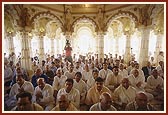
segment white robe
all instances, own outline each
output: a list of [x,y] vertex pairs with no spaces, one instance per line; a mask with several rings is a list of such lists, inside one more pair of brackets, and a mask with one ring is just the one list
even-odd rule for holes
[[38,86],[36,87],[34,92],[32,100],[34,101],[32,102],[36,102],[36,94],[39,92],[41,92],[43,97],[44,98],[40,98],[40,102],[44,102],[46,106],[45,109],[45,110],[49,111],[54,107],[54,103],[53,90],[51,85],[47,84],[45,84],[44,88],[41,90],[42,89]]
[[77,109],[79,109],[80,99],[80,94],[79,90],[75,89],[77,88],[72,88],[70,92],[68,94],[65,89],[66,88],[63,88],[59,90],[57,96],[57,101],[59,97],[63,94],[67,95],[69,100],[74,104]]
[[57,90],[57,91],[65,86],[65,82],[67,78],[66,76],[62,75],[60,78],[56,76],[54,78],[53,85],[52,83],[53,90]]
[[134,87],[130,86],[129,85],[128,89],[124,88],[121,84],[118,88],[116,88],[113,94],[114,98],[113,96],[115,102],[119,104],[132,102],[135,101],[136,93],[136,89]]

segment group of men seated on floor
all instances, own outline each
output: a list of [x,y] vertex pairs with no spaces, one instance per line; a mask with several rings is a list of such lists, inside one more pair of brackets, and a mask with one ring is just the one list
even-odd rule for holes
[[[96,59],[90,59],[83,62],[79,59],[77,62],[71,63],[65,60],[65,62],[58,59],[54,59],[47,62],[43,60],[41,65],[33,64],[34,70],[34,75],[29,78],[24,68],[22,68],[20,64],[16,64],[12,71],[10,66],[6,60],[4,66],[5,88],[8,86],[10,87],[5,93],[5,99],[4,97],[5,105],[5,110],[20,111],[39,111],[43,110],[48,111],[110,111],[146,111],[163,110],[164,107],[162,103],[160,109],[156,108],[150,103],[156,102],[160,102],[164,102],[164,90],[163,61],[160,61],[158,66],[152,68],[149,61],[146,66],[141,69],[140,70],[139,65],[136,61],[131,61],[130,66],[126,67],[121,61],[116,59],[113,63],[108,60],[101,62]],[[144,72],[146,67],[147,74]]]

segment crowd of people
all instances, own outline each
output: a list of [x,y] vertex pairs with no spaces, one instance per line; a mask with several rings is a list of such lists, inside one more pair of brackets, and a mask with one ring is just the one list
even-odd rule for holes
[[32,76],[29,71],[25,70],[21,65],[20,61],[14,63],[8,58],[4,57],[4,110],[7,111],[157,111],[164,111],[164,60],[160,58],[159,62],[154,64],[149,61],[145,63],[147,65],[141,68],[139,64],[134,58],[130,60],[129,64],[124,63],[124,59],[116,55],[116,57],[106,57],[103,59],[93,56],[86,58],[79,57],[78,59],[74,58],[70,61],[61,57],[57,58],[48,55],[48,57],[44,60],[37,61],[37,59],[32,59]]

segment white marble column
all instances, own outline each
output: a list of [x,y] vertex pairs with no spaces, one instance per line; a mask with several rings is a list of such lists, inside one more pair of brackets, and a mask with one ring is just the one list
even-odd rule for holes
[[104,34],[102,33],[98,33],[98,54],[99,60],[101,57],[104,61]]
[[30,43],[29,32],[25,31],[21,31],[23,32],[20,32],[21,38],[21,45],[22,43],[21,52],[22,55],[21,60],[21,66],[26,70],[31,70],[31,64],[30,49]]
[[40,61],[45,60],[44,46],[44,33],[41,33],[39,36],[39,62],[42,62]]
[[54,38],[51,38],[51,55],[55,55],[54,48]]
[[14,43],[13,39],[14,35],[13,33],[8,33],[7,36],[7,41],[6,39],[7,43],[7,46],[9,54],[12,54],[10,53],[15,52]]
[[131,37],[130,33],[125,33],[126,37],[126,45],[125,49],[124,60],[127,65],[128,63],[131,59]]
[[[158,57],[160,50],[161,52],[163,45],[162,47],[163,38],[163,34],[159,33],[157,33],[157,38],[156,42],[155,53],[154,58],[156,62],[157,59],[157,55]],[[158,63],[158,62],[157,61],[157,63]]]
[[146,65],[146,63],[149,59],[148,53],[149,41],[150,31],[150,27],[142,27],[140,28],[139,28],[141,32],[141,43],[140,50],[139,61],[140,67],[142,67]]

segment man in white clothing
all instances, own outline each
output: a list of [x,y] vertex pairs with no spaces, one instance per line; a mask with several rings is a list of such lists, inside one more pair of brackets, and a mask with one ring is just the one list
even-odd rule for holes
[[66,78],[69,78],[74,79],[76,71],[75,73],[73,64],[70,64],[68,71],[67,71],[63,74],[68,77]]
[[136,93],[136,89],[134,87],[130,86],[128,78],[123,78],[123,79],[120,86],[114,90],[113,97],[114,103],[118,105],[118,110],[124,110],[126,105],[130,102],[134,101],[135,99]]
[[130,72],[131,75],[136,68],[139,72],[139,75],[142,76],[144,76],[144,71],[143,73],[142,69],[139,68],[139,62],[138,64],[136,61],[135,66]]
[[38,85],[35,89],[33,97],[33,101],[37,103],[45,109],[43,110],[49,111],[54,107],[54,103],[53,92],[52,86],[48,84],[46,84],[44,78],[38,78],[37,83]]
[[77,89],[73,87],[73,83],[74,83],[73,79],[69,78],[65,81],[65,87],[59,90],[57,96],[57,100],[59,96],[63,94],[66,94],[67,95],[69,100],[71,100],[71,101],[75,106],[78,110],[79,109],[80,101],[80,93],[78,89],[77,91]]
[[123,77],[119,74],[119,70],[117,66],[114,66],[112,71],[114,72],[112,74],[108,74],[108,75],[105,81],[105,86],[109,88],[112,92],[120,85],[122,78]]
[[87,86],[88,90],[95,85],[95,79],[98,77],[99,71],[98,69],[93,69],[92,71],[92,75],[89,79],[88,77],[87,84]]
[[103,78],[104,82],[105,81],[108,75],[113,73],[112,72],[110,69],[108,69],[107,63],[103,63],[103,70],[102,68],[99,72],[99,77]]
[[86,83],[87,81],[92,75],[92,74],[89,68],[88,64],[85,64],[85,68],[82,72],[82,78]]
[[111,95],[107,92],[103,92],[100,96],[100,102],[97,103],[91,106],[90,111],[117,111],[117,109],[113,106],[112,105],[112,99]]
[[164,89],[163,85],[164,87],[164,82],[162,77],[158,76],[158,72],[155,68],[153,71],[152,69],[152,75],[148,77],[146,86],[145,87],[145,91],[149,93],[153,94],[154,97],[162,97],[163,99],[163,87]]
[[62,69],[60,68],[58,68],[56,72],[56,76],[54,78],[53,84],[52,85],[54,92],[53,96],[55,97],[55,102],[56,100],[58,91],[65,86],[65,82],[67,78],[65,75],[62,75]]
[[136,69],[133,70],[131,76],[130,74],[128,78],[129,80],[131,85],[136,88],[137,91],[144,91],[145,81],[145,77],[140,75],[138,70]]
[[34,88],[31,82],[27,81],[26,82],[23,78],[23,74],[21,73],[19,74],[17,74],[16,78],[16,82],[12,87],[9,94],[9,99],[5,102],[7,105],[13,107],[11,106],[15,106],[17,100],[16,99],[16,95],[21,92],[26,91],[32,94],[34,93]]
[[128,76],[128,72],[125,68],[124,70],[124,64],[122,63],[120,63],[119,68],[119,73],[122,77],[123,78],[127,78]]
[[73,87],[79,90],[80,94],[80,104],[84,104],[86,96],[87,90],[87,85],[82,79],[81,80],[82,76],[81,72],[77,72],[75,75],[75,77]]

